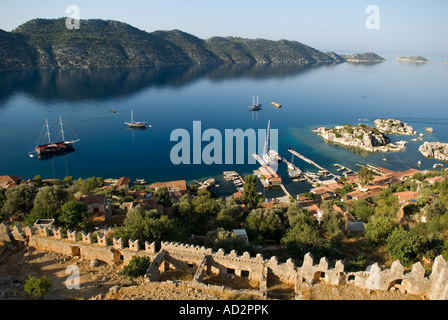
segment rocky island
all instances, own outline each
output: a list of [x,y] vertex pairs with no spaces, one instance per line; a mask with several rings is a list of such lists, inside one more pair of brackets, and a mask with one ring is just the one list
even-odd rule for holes
[[365,53],[356,53],[349,55],[340,54],[339,56],[340,56],[350,63],[377,63],[385,61],[386,60],[382,57],[372,52],[369,52]]
[[413,127],[399,120],[391,119],[375,119],[374,123],[377,129],[381,132],[386,134],[401,135],[416,135],[417,133],[413,128]]
[[425,142],[424,144],[419,147],[419,150],[425,157],[443,161],[448,162],[448,143],[434,142]]
[[402,62],[420,63],[429,63],[430,61],[425,58],[421,56],[410,56],[408,57],[402,56],[400,57],[399,57],[395,60]]
[[321,127],[317,129],[313,129],[312,131],[321,137],[326,141],[331,142],[349,147],[358,148],[370,152],[399,152],[405,150],[406,141],[401,141],[394,143],[396,144],[391,143],[391,139],[385,135],[376,128],[373,128],[363,124],[355,126],[348,124],[343,126],[337,126],[334,128],[329,128]]

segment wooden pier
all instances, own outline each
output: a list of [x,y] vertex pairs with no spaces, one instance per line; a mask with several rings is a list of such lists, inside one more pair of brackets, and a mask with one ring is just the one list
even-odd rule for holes
[[319,169],[319,172],[320,174],[329,175],[335,178],[339,178],[337,176],[315,162],[290,148],[289,147],[288,151],[302,160],[314,166]]

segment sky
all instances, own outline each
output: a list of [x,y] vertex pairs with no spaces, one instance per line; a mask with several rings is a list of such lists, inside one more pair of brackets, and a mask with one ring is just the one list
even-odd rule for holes
[[[223,1],[199,0],[130,0],[126,1],[112,0],[69,0],[1,0],[0,5],[0,29],[10,31],[29,20],[36,18],[57,18],[71,16],[65,11],[70,4],[79,7],[80,19],[100,19],[121,21],[146,31],[179,29],[204,39],[214,36],[231,36],[249,38],[263,38],[273,40],[285,39],[299,41],[322,51],[333,51],[341,53],[370,51],[381,53],[405,52],[409,55],[440,54],[448,57],[448,0],[442,0],[285,0],[227,0]],[[366,10],[372,5],[376,7],[374,11]]]

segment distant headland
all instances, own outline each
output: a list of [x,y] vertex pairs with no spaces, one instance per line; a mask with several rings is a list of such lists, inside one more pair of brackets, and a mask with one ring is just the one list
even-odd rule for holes
[[342,54],[340,56],[350,63],[375,63],[384,62],[385,60],[384,58],[372,52],[369,52],[365,53],[355,53],[350,55],[346,55]]
[[428,63],[432,62],[430,61],[425,58],[421,56],[403,56],[396,58],[397,61],[402,62],[419,63]]
[[214,37],[204,40],[179,30],[146,32],[122,22],[96,19],[80,20],[80,29],[67,29],[64,18],[58,19],[34,19],[23,24],[11,32],[0,31],[0,70],[41,69],[57,69],[128,67],[175,65],[210,64],[260,63],[313,65],[311,64],[332,64],[345,62],[345,59],[333,52],[327,54],[299,42],[284,40],[274,41],[262,39],[247,39],[235,37]]

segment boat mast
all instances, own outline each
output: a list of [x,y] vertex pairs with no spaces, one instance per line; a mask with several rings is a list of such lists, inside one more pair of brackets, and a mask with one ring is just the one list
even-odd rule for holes
[[62,139],[63,143],[65,140],[63,128],[63,125],[61,115],[60,118],[60,123],[61,129]]
[[133,110],[131,110],[131,123],[135,122],[134,121],[133,116]]
[[48,144],[51,144],[51,139],[49,129],[48,121],[46,118],[45,123],[47,129],[47,133],[46,133],[48,137]]
[[267,155],[269,151],[270,129],[270,119],[268,122],[268,126],[267,130],[265,143],[264,148],[264,155]]

